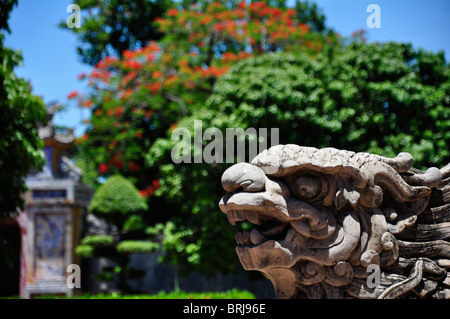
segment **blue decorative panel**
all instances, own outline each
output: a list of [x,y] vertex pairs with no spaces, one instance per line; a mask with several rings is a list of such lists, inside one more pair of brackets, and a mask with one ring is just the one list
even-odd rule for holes
[[33,199],[39,199],[54,198],[52,199],[60,198],[65,199],[67,195],[67,191],[65,189],[63,190],[34,190],[32,191],[32,195]]
[[35,277],[40,278],[59,277],[64,276],[66,271],[65,264],[65,226],[66,216],[62,214],[35,214],[35,261]]

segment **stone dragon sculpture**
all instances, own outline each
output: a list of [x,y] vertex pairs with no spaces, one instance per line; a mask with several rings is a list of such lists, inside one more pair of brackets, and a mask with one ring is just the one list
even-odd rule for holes
[[413,168],[413,157],[408,153],[401,153],[394,159],[367,153],[359,153],[331,148],[319,149],[289,144],[274,146],[258,155],[251,163],[238,163],[227,169],[222,175],[222,185],[227,193],[218,204],[232,225],[243,222],[252,223],[252,229],[237,231],[236,236],[238,257],[245,270],[258,270],[273,283],[276,298],[362,298],[368,299],[421,298],[450,299],[450,168],[450,163],[441,169],[429,168],[425,173]]

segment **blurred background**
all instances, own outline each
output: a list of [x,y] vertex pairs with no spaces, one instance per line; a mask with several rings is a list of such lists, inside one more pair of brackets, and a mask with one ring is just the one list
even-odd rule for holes
[[[4,217],[0,230],[0,296],[18,296],[27,279],[23,273],[35,256],[29,256],[28,264],[22,261],[26,229],[38,226],[25,217],[28,208],[46,204],[32,201],[34,187],[51,189],[61,180],[68,178],[87,187],[89,200],[80,205],[79,222],[71,231],[77,234],[67,247],[85,275],[79,292],[135,294],[165,291],[225,291],[236,288],[259,297],[273,297],[271,285],[260,274],[244,272],[235,253],[234,231],[217,206],[223,192],[220,183],[221,173],[233,163],[174,163],[171,152],[177,141],[171,138],[175,128],[185,128],[193,134],[194,120],[202,120],[203,129],[215,127],[224,132],[226,128],[280,128],[279,142],[318,147],[332,147],[392,156],[404,151],[412,153],[417,168],[446,165],[450,158],[450,77],[448,65],[450,39],[449,2],[444,0],[424,1],[288,0],[247,1],[95,0],[0,0],[0,56],[2,60],[0,103],[0,214]],[[42,220],[41,228],[49,227],[48,238],[56,244],[58,224]],[[29,244],[39,253],[42,244],[32,240]],[[1,281],[12,278],[7,288],[1,289]],[[55,256],[46,258],[50,265]]]

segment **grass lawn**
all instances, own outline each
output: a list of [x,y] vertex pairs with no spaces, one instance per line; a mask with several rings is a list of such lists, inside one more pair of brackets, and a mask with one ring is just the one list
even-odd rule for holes
[[[123,295],[119,293],[97,294],[94,295],[86,293],[79,296],[74,296],[70,298],[75,299],[255,299],[255,296],[250,292],[236,289],[232,289],[224,292],[185,292],[181,291],[165,292],[160,292],[156,294],[151,295],[145,294],[127,295]],[[62,296],[46,295],[35,297],[38,299],[66,299],[67,297]]]

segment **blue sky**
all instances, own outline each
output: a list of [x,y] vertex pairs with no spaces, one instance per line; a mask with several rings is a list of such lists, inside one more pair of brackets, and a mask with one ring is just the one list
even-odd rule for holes
[[[75,133],[78,137],[83,134],[84,128],[81,124],[82,120],[88,118],[89,114],[87,110],[81,110],[67,100],[67,94],[74,90],[86,91],[84,83],[77,80],[77,76],[83,72],[89,72],[90,67],[81,63],[76,53],[77,40],[73,33],[58,27],[59,22],[66,20],[70,13],[66,12],[66,7],[74,1],[68,0],[19,0],[18,6],[13,10],[9,22],[12,33],[6,36],[5,44],[9,47],[22,50],[24,61],[23,66],[16,69],[18,75],[30,81],[33,87],[33,93],[42,97],[46,103],[56,100],[67,106],[67,110],[56,115],[55,123],[76,128]],[[416,48],[422,48],[436,53],[443,50],[448,62],[450,58],[450,1],[445,0],[316,0],[317,5],[322,8],[327,20],[327,25],[345,37],[350,36],[352,32],[364,28],[367,32],[368,42],[379,42],[394,41],[410,43]],[[381,28],[369,29],[366,24],[367,17],[372,13],[365,12],[367,7],[371,3],[379,5],[381,12]]]

